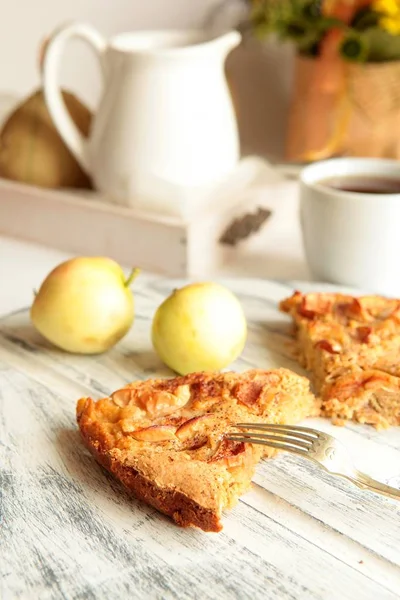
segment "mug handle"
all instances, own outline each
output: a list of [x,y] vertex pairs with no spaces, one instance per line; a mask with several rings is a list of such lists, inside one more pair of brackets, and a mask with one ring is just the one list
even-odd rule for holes
[[45,101],[51,117],[55,126],[66,145],[88,175],[91,175],[87,141],[73,121],[65,105],[58,82],[59,67],[65,44],[72,38],[80,38],[89,44],[94,49],[102,67],[102,57],[107,45],[105,39],[91,26],[81,23],[72,23],[55,31],[48,41],[44,50],[42,73],[42,82]]

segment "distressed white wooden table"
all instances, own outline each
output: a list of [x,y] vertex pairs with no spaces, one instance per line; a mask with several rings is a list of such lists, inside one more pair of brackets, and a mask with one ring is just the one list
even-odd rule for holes
[[[4,318],[0,324],[0,596],[1,600],[116,599],[231,599],[322,600],[367,599],[386,600],[400,598],[400,502],[360,490],[323,472],[303,459],[284,453],[259,465],[252,488],[232,511],[226,514],[223,533],[215,534],[179,529],[159,513],[133,499],[94,460],[81,444],[75,421],[75,402],[81,395],[101,396],[136,378],[172,375],[153,354],[149,335],[151,319],[156,307],[178,282],[144,276],[136,283],[137,317],[131,333],[110,352],[98,357],[71,356],[50,348],[32,329],[25,309]],[[290,356],[288,319],[277,311],[277,302],[295,286],[310,290],[314,284],[275,283],[259,280],[223,281],[241,297],[249,322],[249,340],[242,357],[232,367],[236,369],[284,366],[302,372]],[[355,423],[339,429],[319,418],[310,423],[337,436],[349,446],[359,467],[383,481],[400,486],[400,430],[395,428],[382,432]]]

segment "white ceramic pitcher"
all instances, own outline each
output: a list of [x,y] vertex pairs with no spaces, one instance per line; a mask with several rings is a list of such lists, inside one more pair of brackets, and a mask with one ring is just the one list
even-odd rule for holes
[[[96,188],[114,201],[129,205],[134,197],[162,183],[179,186],[196,187],[217,183],[229,175],[239,161],[239,138],[236,118],[224,68],[226,56],[241,40],[240,34],[233,30],[217,37],[198,30],[168,31],[146,31],[120,34],[107,41],[95,30],[86,24],[76,23],[61,27],[49,39],[44,56],[42,74],[45,99],[54,123],[66,144],[92,179]],[[93,47],[98,55],[104,80],[103,91],[88,139],[83,137],[66,111],[57,81],[61,58],[67,41],[75,37],[83,39]]]

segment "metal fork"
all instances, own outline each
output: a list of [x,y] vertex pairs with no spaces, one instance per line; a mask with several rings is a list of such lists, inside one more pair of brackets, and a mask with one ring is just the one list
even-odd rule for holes
[[362,489],[366,489],[400,500],[400,490],[389,486],[375,480],[360,471],[352,464],[345,446],[338,440],[332,436],[318,430],[299,426],[240,423],[233,426],[245,430],[241,432],[231,432],[226,438],[235,441],[263,445],[297,454],[317,463],[330,473],[346,479]]

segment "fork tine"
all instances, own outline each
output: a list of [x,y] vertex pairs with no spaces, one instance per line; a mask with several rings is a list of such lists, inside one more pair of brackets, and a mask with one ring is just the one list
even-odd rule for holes
[[233,426],[245,429],[255,429],[268,431],[280,433],[280,432],[295,435],[301,439],[309,440],[314,441],[319,437],[322,432],[310,428],[304,427],[298,427],[287,425],[270,424],[248,423],[238,423]]
[[[253,429],[268,433],[276,434],[276,435],[281,433],[283,435],[288,439],[296,442],[302,440],[308,442],[310,446],[314,443],[317,438],[315,438],[309,435],[300,433],[294,433],[290,430],[282,429],[276,429],[273,427],[266,427],[260,428],[256,427]],[[250,431],[248,432],[251,434],[254,432]],[[247,433],[245,430],[243,433]]]
[[263,440],[266,441],[274,441],[292,445],[303,449],[307,450],[311,449],[312,443],[308,444],[306,442],[292,438],[285,437],[276,435],[272,435],[257,433],[248,433],[234,432],[230,435],[235,437],[238,436],[244,439],[250,438]]
[[268,442],[263,439],[248,438],[230,437],[230,436],[226,438],[234,441],[264,445],[273,448],[279,449],[298,454],[306,455],[307,451],[301,448],[296,448],[293,446],[288,445],[290,444],[268,441]]

